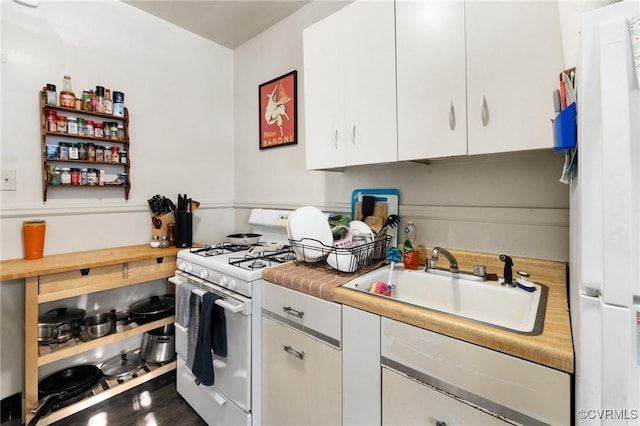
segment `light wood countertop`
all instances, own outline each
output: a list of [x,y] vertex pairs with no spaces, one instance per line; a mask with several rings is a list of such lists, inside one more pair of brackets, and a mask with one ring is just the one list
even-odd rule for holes
[[46,255],[39,259],[28,260],[20,259],[4,260],[0,262],[0,281],[6,281],[56,273],[72,271],[84,268],[90,268],[149,259],[175,256],[180,249],[175,247],[163,248],[151,248],[149,244],[140,244],[142,245],[127,246],[52,255]]
[[[541,334],[533,336],[513,332],[477,322],[435,311],[425,309],[382,297],[336,286],[332,290],[331,297],[333,301],[439,333],[572,374],[574,367],[574,357],[567,296],[567,271],[566,264],[562,262],[516,257],[512,257],[514,262],[513,271],[525,271],[529,273],[532,281],[546,285],[549,290],[543,329]],[[486,266],[487,273],[495,273],[502,277],[503,263],[499,261],[498,255],[455,250],[448,250],[457,258],[460,268],[467,271],[472,270],[474,264],[481,264]],[[288,268],[282,267],[267,268],[278,272],[264,274],[263,279],[319,297],[313,284],[307,279],[303,285],[296,285],[296,274],[303,274],[304,267]],[[315,271],[313,281],[320,285],[327,281],[336,282],[335,273],[327,272],[326,279],[322,280],[322,273]],[[421,251],[421,260],[431,250],[422,246]],[[360,274],[354,274],[340,280],[345,282]],[[440,266],[447,266],[443,262]]]

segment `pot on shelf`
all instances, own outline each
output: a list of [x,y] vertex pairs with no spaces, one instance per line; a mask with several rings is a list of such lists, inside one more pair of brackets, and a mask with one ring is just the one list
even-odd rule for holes
[[50,343],[58,341],[65,341],[80,334],[80,321],[85,317],[85,310],[77,308],[72,308],[60,307],[48,311],[38,318],[38,341],[42,343]]
[[144,333],[142,341],[140,353],[142,358],[148,362],[161,363],[170,361],[175,358],[175,331],[173,323]]
[[104,377],[108,379],[123,379],[133,375],[144,366],[145,362],[138,351],[130,351],[113,357],[106,361],[101,367]]
[[80,323],[80,336],[82,341],[88,341],[111,334],[116,333],[116,316],[115,309],[106,313],[102,313],[86,316]]
[[130,314],[133,321],[139,324],[143,324],[174,315],[175,307],[175,297],[167,295],[164,296],[151,296],[151,297],[137,302],[131,305],[129,309]]

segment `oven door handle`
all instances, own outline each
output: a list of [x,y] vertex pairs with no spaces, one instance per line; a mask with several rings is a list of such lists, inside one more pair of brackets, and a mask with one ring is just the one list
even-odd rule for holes
[[216,299],[214,303],[219,306],[231,312],[235,313],[242,312],[244,308],[244,304],[235,305],[223,299]]

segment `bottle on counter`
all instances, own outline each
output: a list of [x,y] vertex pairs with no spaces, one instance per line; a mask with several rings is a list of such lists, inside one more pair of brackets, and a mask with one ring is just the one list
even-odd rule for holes
[[66,75],[65,75],[63,79],[63,84],[62,89],[60,93],[60,106],[64,107],[75,108],[75,95],[72,89],[71,82],[71,77]]
[[416,240],[417,238],[417,232],[415,224],[410,220],[409,220],[405,228],[405,236],[404,247],[403,262],[405,269],[409,269],[416,270],[419,268],[419,252]]

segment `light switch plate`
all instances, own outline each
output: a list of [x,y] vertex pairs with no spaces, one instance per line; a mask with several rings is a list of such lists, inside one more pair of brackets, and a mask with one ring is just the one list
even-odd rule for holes
[[0,190],[5,191],[16,191],[17,186],[16,181],[16,170],[2,170],[0,173]]

